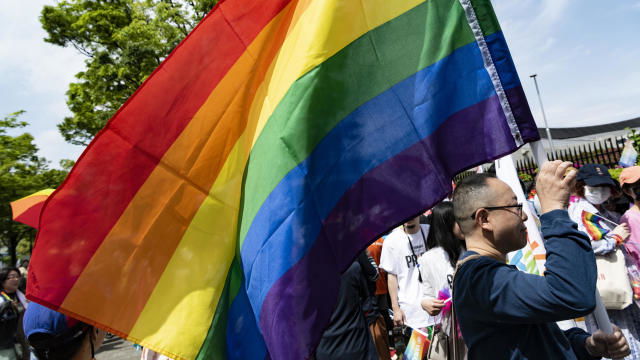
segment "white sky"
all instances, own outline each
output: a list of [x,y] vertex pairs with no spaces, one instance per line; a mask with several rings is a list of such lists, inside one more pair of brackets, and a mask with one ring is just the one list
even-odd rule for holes
[[[625,120],[640,116],[640,0],[494,0],[494,5],[511,50],[534,115],[542,127],[542,118],[530,74],[537,73],[545,108],[551,127],[587,126]],[[0,116],[22,109],[28,112],[21,118],[31,124],[26,130],[34,135],[41,155],[52,161],[54,167],[62,158],[77,159],[83,148],[65,143],[55,126],[69,113],[66,107],[65,93],[75,74],[83,69],[84,57],[71,48],[61,48],[44,42],[45,33],[37,19],[44,4],[54,4],[53,0],[28,0],[24,1],[3,1],[0,16]]]

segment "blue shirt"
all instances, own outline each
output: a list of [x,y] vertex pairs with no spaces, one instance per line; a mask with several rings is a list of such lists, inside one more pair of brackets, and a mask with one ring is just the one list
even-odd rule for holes
[[[461,266],[455,277],[454,290],[454,305],[464,340],[468,346],[468,359],[594,359],[586,353],[585,342],[589,334],[576,328],[563,332],[555,322],[584,316],[592,312],[595,306],[595,294],[597,273],[594,254],[587,235],[577,230],[577,226],[569,217],[566,210],[555,210],[541,216],[542,229],[547,255],[545,276],[532,275],[517,270],[515,266],[508,265],[488,257],[470,260]],[[474,253],[466,252],[461,259]]]

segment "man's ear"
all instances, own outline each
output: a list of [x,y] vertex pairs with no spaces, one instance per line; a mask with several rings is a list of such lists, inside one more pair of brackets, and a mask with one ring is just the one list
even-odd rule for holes
[[490,231],[494,230],[492,225],[489,221],[488,219],[489,215],[489,211],[485,209],[479,209],[476,214],[476,219],[475,219],[477,226],[478,226],[483,230]]
[[91,341],[92,339],[95,342],[98,338],[99,332],[100,334],[100,329],[96,327],[92,327],[91,331],[90,332]]

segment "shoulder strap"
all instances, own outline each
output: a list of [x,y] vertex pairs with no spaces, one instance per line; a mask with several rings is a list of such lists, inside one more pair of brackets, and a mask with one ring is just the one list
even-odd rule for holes
[[462,266],[464,264],[469,261],[482,257],[484,255],[477,254],[473,254],[463,259],[458,261],[454,270],[453,277],[452,275],[451,281],[450,288],[453,295],[453,286],[455,278],[455,276],[459,270]]
[[450,320],[451,346],[452,358],[455,360],[460,360],[464,358],[466,353],[466,349],[462,340],[458,330],[458,326],[457,317],[455,311],[455,304],[453,303],[454,289],[454,285],[455,277],[459,269],[467,262],[482,257],[482,255],[478,254],[473,254],[457,262],[451,281],[450,288],[451,288],[452,306],[451,305]]
[[458,261],[456,264],[456,271],[465,263],[471,260],[477,259],[478,258],[483,257],[483,255],[477,254],[473,254],[463,259]]

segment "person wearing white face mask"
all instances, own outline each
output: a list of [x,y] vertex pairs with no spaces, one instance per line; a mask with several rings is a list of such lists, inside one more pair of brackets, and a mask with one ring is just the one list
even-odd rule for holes
[[[615,250],[618,243],[625,241],[631,235],[627,223],[615,226],[607,221],[600,221],[598,225],[610,231],[599,240],[595,240],[586,229],[585,220],[582,216],[583,211],[590,212],[615,223],[620,224],[620,214],[605,209],[604,204],[619,187],[610,175],[606,166],[598,164],[587,164],[580,168],[576,178],[575,195],[572,199],[568,210],[570,218],[578,224],[578,229],[589,236],[595,255],[605,255]],[[640,310],[633,304],[622,310],[606,310],[611,322],[620,328],[628,341],[632,354],[624,359],[638,359],[640,354],[639,322]],[[585,319],[587,330],[593,332],[598,328],[597,324],[593,315],[587,315]]]
[[[578,224],[579,230],[589,234],[586,230],[586,226],[583,220],[583,212],[596,214],[615,223],[619,223],[620,215],[605,209],[602,204],[610,198],[613,190],[617,185],[609,173],[606,166],[598,164],[587,164],[580,168],[577,177],[575,193],[568,210],[570,218]],[[620,242],[626,240],[629,235],[629,230],[626,224],[615,226],[607,222],[599,224],[610,230],[602,239],[598,240],[591,238],[591,244],[596,255],[604,255],[614,250],[616,246],[616,241]]]
[[594,187],[590,186],[585,186],[584,191],[586,200],[595,205],[599,205],[603,203],[610,198],[611,194],[611,188],[607,186],[598,186]]

